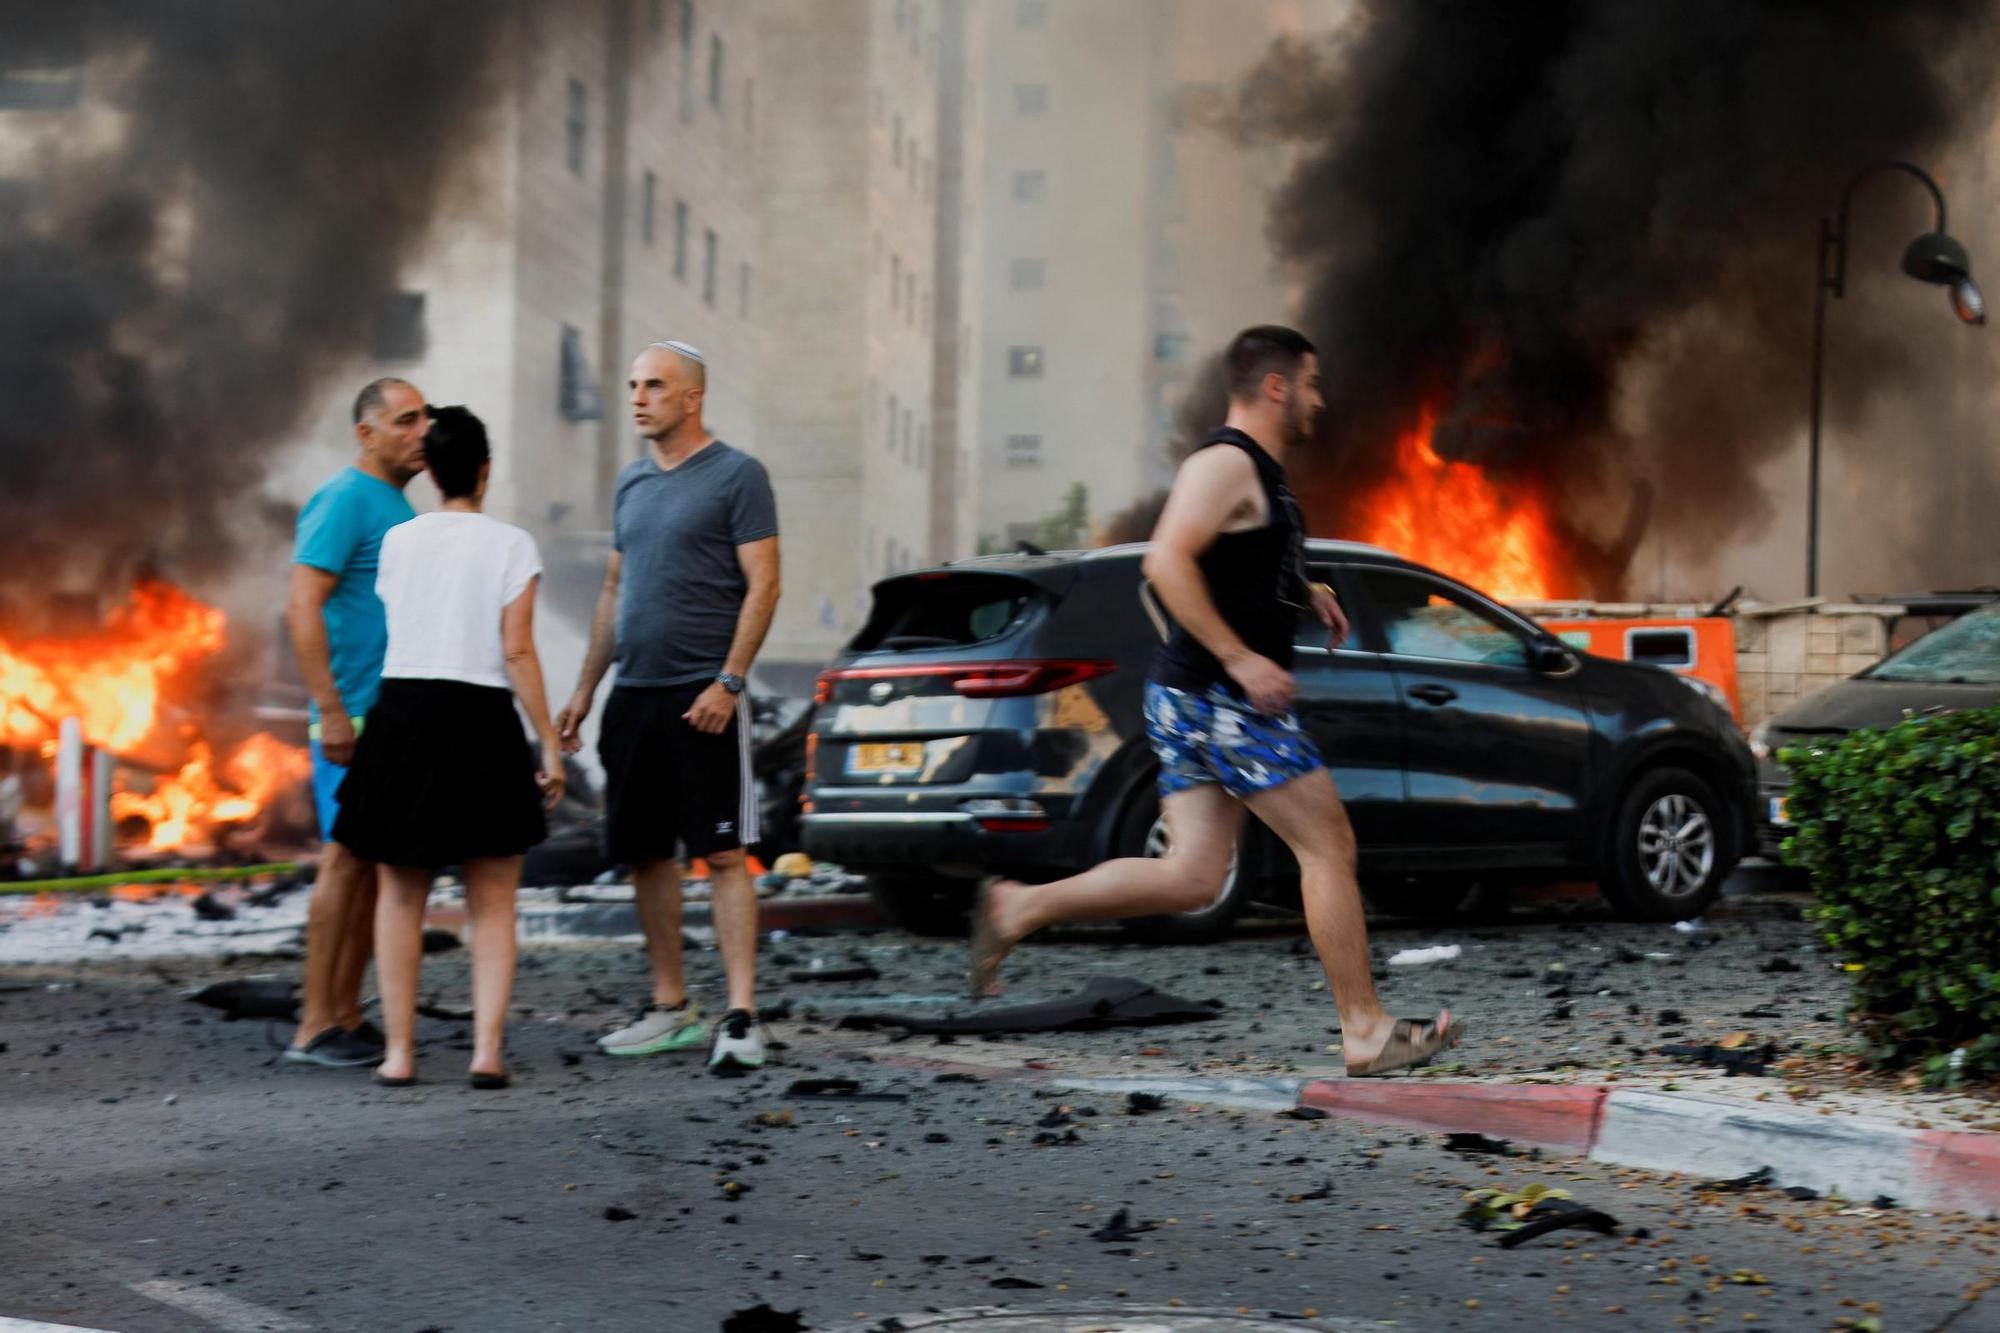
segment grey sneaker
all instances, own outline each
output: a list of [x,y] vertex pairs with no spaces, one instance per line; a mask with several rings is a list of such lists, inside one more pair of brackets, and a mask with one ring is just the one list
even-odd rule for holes
[[753,1014],[741,1009],[732,1009],[726,1013],[715,1033],[708,1061],[708,1072],[722,1076],[735,1076],[761,1069],[766,1061],[767,1039],[764,1029]]
[[384,1048],[341,1028],[333,1027],[322,1032],[303,1047],[287,1047],[282,1058],[287,1063],[337,1068],[372,1066],[381,1062]]
[[709,1036],[710,1028],[703,1020],[699,1005],[690,1000],[676,1007],[654,1004],[647,1006],[630,1024],[599,1039],[598,1046],[607,1054],[621,1056],[640,1056],[688,1049],[697,1046]]

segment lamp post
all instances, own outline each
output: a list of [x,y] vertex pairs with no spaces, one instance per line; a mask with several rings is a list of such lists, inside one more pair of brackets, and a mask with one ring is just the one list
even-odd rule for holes
[[1886,169],[1903,171],[1925,185],[1936,208],[1933,229],[1910,242],[1903,255],[1902,272],[1916,280],[1947,287],[1953,312],[1967,325],[1985,324],[1984,296],[1971,276],[1969,256],[1963,245],[1946,233],[1946,206],[1940,188],[1926,172],[1905,160],[1887,160],[1865,167],[1850,180],[1841,196],[1837,223],[1823,218],[1820,233],[1811,380],[1809,471],[1808,598],[1818,596],[1820,525],[1820,456],[1826,311],[1828,293],[1837,299],[1844,298],[1851,199],[1864,178]]

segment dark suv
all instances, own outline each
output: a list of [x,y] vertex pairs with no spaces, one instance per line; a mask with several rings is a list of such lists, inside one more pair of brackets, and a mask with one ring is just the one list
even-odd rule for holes
[[[1318,622],[1302,621],[1297,638],[1297,711],[1327,759],[1357,830],[1363,886],[1378,909],[1445,910],[1474,883],[1594,877],[1617,908],[1642,919],[1669,920],[1699,915],[1756,835],[1754,762],[1720,695],[1692,677],[1576,653],[1537,625],[1462,584],[1375,547],[1318,541],[1307,546],[1316,577],[1335,585],[1353,623],[1353,638],[1334,651]],[[1141,713],[1142,685],[1158,636],[1140,598],[1142,544],[1078,553],[980,557],[879,582],[870,621],[819,681],[802,837],[808,853],[867,874],[883,908],[911,930],[949,930],[959,922],[978,875],[992,870],[1047,880],[1119,855],[1159,854],[1167,845]],[[1139,933],[1161,939],[1206,939],[1225,931],[1253,899],[1296,903],[1296,866],[1285,847],[1253,820],[1218,901],[1204,910],[1140,923]]]

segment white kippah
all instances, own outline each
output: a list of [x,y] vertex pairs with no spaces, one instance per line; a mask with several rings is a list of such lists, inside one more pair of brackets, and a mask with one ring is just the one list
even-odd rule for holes
[[702,352],[690,344],[675,340],[653,342],[649,346],[669,350],[692,362],[705,365],[705,357]]

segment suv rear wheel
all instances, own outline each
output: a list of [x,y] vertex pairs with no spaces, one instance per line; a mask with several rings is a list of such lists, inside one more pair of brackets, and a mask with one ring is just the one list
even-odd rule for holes
[[1600,884],[1606,897],[1621,913],[1641,920],[1672,921],[1698,917],[1714,900],[1734,866],[1723,805],[1707,782],[1685,769],[1667,767],[1643,774],[1624,798],[1615,823],[1609,863]]
[[[1240,842],[1216,899],[1205,907],[1189,912],[1132,919],[1123,926],[1127,934],[1143,942],[1163,944],[1204,943],[1224,938],[1246,911],[1251,901],[1251,877],[1240,873]],[[1120,823],[1116,856],[1163,857],[1171,848],[1171,837],[1154,788],[1149,784]]]
[[968,930],[968,913],[976,895],[977,882],[932,873],[870,873],[866,880],[868,892],[891,925],[917,936],[964,938]]

